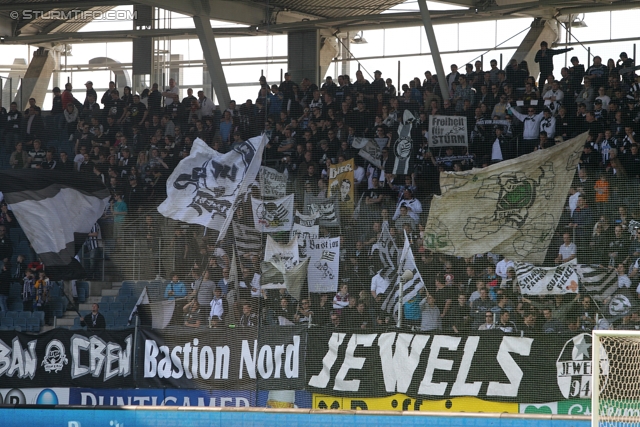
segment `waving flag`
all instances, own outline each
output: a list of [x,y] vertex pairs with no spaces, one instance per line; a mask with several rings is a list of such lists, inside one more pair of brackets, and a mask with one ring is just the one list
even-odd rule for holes
[[561,216],[566,197],[587,137],[586,133],[558,145],[484,168],[461,172],[451,172],[440,174],[441,196],[434,196],[425,230],[425,247],[437,252],[462,257],[469,257],[489,251],[502,254],[514,260],[539,264],[543,262],[549,245]]
[[194,142],[189,156],[182,160],[167,181],[167,198],[158,208],[158,212],[167,217],[184,222],[201,225],[219,231],[218,241],[223,239],[232,220],[238,197],[246,192],[249,186],[253,184],[259,171],[266,138],[264,135],[244,142],[227,153],[221,155],[213,150],[197,137]]
[[420,289],[425,286],[422,277],[417,268],[408,238],[405,231],[405,240],[404,244],[398,265],[398,273],[396,277],[396,282],[393,288],[382,305],[382,309],[394,315],[397,319],[398,306],[401,298],[400,293],[400,282],[402,274],[409,269],[413,274],[412,278],[403,284],[402,303],[405,303],[417,296]]
[[92,177],[79,178],[76,174],[52,170],[29,169],[0,171],[0,189],[4,194],[4,198],[18,220],[30,243],[46,267],[47,274],[51,280],[60,280],[83,279],[85,275],[84,269],[74,257],[80,248],[75,243],[82,243],[94,224],[103,213],[110,197],[109,192],[101,181]]

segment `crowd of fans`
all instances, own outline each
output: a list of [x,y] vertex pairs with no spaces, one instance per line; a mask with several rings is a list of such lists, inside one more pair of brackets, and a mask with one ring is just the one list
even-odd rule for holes
[[[343,216],[340,228],[321,228],[321,237],[341,237],[340,291],[335,295],[311,295],[296,302],[286,291],[260,291],[252,284],[260,270],[260,253],[240,260],[235,319],[227,319],[232,230],[223,244],[215,246],[197,227],[177,228],[170,243],[174,257],[169,261],[157,257],[149,263],[165,263],[164,272],[175,270],[164,297],[185,299],[186,324],[195,327],[228,323],[252,325],[283,322],[327,324],[337,327],[371,328],[388,325],[392,316],[380,308],[389,288],[374,284],[381,276],[379,255],[370,251],[384,228],[389,230],[398,247],[402,247],[402,233],[406,231],[427,287],[404,307],[405,323],[421,330],[466,331],[497,328],[507,332],[552,332],[593,328],[597,313],[606,314],[603,300],[599,306],[587,295],[570,295],[547,299],[520,296],[510,261],[489,253],[468,259],[440,256],[425,246],[422,232],[432,196],[439,193],[439,173],[481,167],[549,147],[588,131],[588,138],[563,216],[545,262],[548,266],[572,259],[619,271],[620,287],[636,302],[640,248],[633,218],[640,220],[638,191],[640,168],[637,137],[640,131],[640,84],[636,80],[633,61],[623,52],[617,62],[610,58],[605,65],[597,55],[587,68],[575,58],[555,76],[549,58],[560,52],[542,44],[536,59],[542,71],[539,81],[529,73],[527,63],[513,60],[502,71],[492,59],[488,71],[480,61],[464,65],[464,72],[454,65],[445,77],[426,72],[398,88],[378,70],[369,80],[361,70],[351,76],[328,77],[318,86],[305,77],[298,85],[287,72],[281,84],[269,86],[262,76],[255,97],[238,106],[234,100],[221,112],[205,94],[188,89],[183,100],[173,78],[161,93],[157,84],[137,95],[127,87],[120,94],[112,81],[100,98],[88,80],[83,102],[68,82],[63,91],[55,87],[51,114],[43,121],[36,99],[22,113],[13,102],[9,111],[0,112],[5,157],[10,168],[36,168],[74,171],[80,176],[98,176],[113,193],[110,205],[88,241],[89,249],[97,249],[103,239],[107,251],[115,251],[131,237],[142,240],[150,252],[160,251],[154,208],[166,198],[166,180],[181,159],[188,155],[196,137],[223,154],[242,141],[265,132],[268,138],[263,163],[288,174],[288,192],[295,192],[299,210],[305,192],[326,198],[329,166],[345,160],[355,159],[356,200],[362,200],[359,221]],[[466,116],[469,147],[445,147],[432,151],[428,145],[429,118],[433,115]],[[413,145],[409,175],[394,175],[394,146],[406,110],[415,117],[411,130]],[[381,169],[366,161],[352,145],[360,136],[383,142]],[[250,203],[240,204],[235,221],[253,226]],[[0,213],[0,228],[19,226],[5,206]],[[640,317],[633,313],[617,323],[640,327]],[[0,256],[10,268],[12,254],[3,251]],[[448,93],[442,93],[438,79],[445,79]],[[139,218],[136,226],[127,228],[127,223]]]

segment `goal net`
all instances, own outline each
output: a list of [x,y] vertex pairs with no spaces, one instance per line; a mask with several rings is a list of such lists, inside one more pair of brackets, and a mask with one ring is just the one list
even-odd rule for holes
[[598,330],[593,332],[593,381],[592,404],[592,427],[640,427],[640,331],[604,331]]

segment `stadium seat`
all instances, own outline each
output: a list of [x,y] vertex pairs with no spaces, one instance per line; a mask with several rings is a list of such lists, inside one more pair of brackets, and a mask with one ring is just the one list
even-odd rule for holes
[[5,317],[6,315],[6,311],[0,311],[0,319]]
[[27,330],[27,320],[28,319],[19,317],[14,319],[14,328],[18,326],[22,328],[23,330]]
[[13,329],[9,327],[4,325],[0,325],[0,331],[9,331]]
[[115,317],[115,327],[118,328],[123,328],[127,326],[128,322],[128,316],[123,314],[119,315],[120,316]]
[[[13,327],[14,332],[15,331],[22,332],[23,330],[24,329],[20,326],[17,325]],[[24,328],[25,330],[26,332],[26,327]]]
[[82,288],[77,288],[78,302],[81,303],[85,303],[87,294],[86,289]]
[[112,317],[105,318],[106,328],[109,329],[114,329],[115,327],[115,319]]
[[88,297],[90,296],[90,286],[89,282],[85,281],[77,281],[76,284],[76,290],[83,289],[85,290],[85,294],[87,298]]
[[60,302],[54,302],[50,304],[50,307],[52,316],[60,318],[64,316],[64,311],[63,304]]
[[74,320],[74,325],[73,323],[74,328],[82,328],[81,321],[80,317],[75,317]]
[[123,304],[120,302],[112,302],[114,303],[110,303],[110,311],[122,311],[123,309]]
[[32,317],[32,313],[29,311],[21,311],[18,313],[18,317],[23,318],[27,318],[27,319]]
[[52,297],[61,297],[61,290],[59,286],[55,283],[54,282],[51,286],[49,295]]
[[17,318],[19,314],[17,311],[8,311],[5,317]]
[[12,317],[5,317],[0,319],[0,325],[5,326],[9,328],[13,328],[14,324],[14,318]]
[[45,314],[43,311],[34,311],[32,314],[32,318],[36,318],[40,320],[39,321],[41,327],[44,326]]
[[40,322],[38,318],[36,317],[32,317],[25,320],[27,320],[27,331],[30,332],[34,332],[39,333],[41,328]]
[[[112,296],[102,296],[100,301],[101,307],[100,305],[101,310],[107,309],[109,303],[114,302],[114,297]],[[103,308],[103,304],[105,305]]]
[[134,294],[135,293],[135,289],[132,287],[128,286],[124,286],[119,289],[118,296],[130,296]]
[[22,302],[23,301],[15,301],[11,303],[9,307],[11,311],[14,311],[19,313],[23,312],[24,306]]

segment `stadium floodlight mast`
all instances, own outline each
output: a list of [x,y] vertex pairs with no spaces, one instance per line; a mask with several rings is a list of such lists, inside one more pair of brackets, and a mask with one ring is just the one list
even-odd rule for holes
[[592,338],[592,427],[640,427],[640,331],[635,330],[593,330]]

